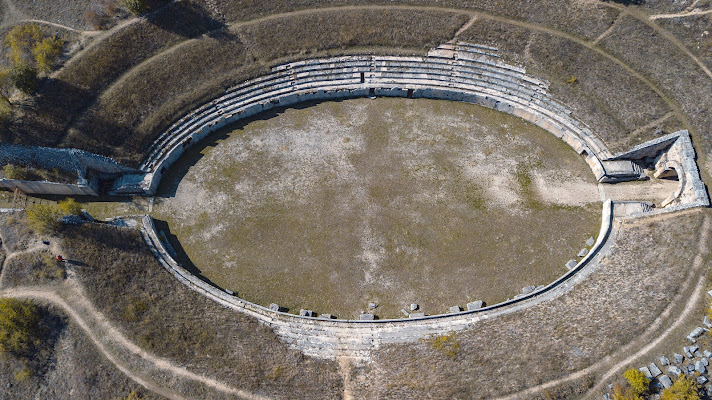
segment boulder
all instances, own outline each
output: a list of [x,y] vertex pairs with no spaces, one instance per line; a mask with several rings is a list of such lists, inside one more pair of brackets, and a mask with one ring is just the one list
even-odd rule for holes
[[700,360],[705,366],[709,366],[709,362],[708,358],[704,357]]
[[321,313],[320,318],[327,319],[333,319],[333,316],[330,314],[322,314]]
[[301,309],[299,315],[301,316],[312,317],[313,315],[313,311],[309,310]]
[[461,310],[462,309],[458,306],[453,306],[449,308],[449,312],[452,313],[459,313]]
[[418,310],[419,306],[418,304],[412,303],[410,305],[410,310],[411,312],[414,311]]
[[280,309],[279,305],[275,303],[271,303],[273,304],[270,304],[269,309],[272,311],[279,311]]
[[702,361],[698,361],[695,363],[695,367],[694,370],[699,373],[702,374],[706,373],[706,368],[704,364]]
[[661,365],[665,366],[670,364],[670,360],[665,356],[661,356],[660,358],[659,356],[659,361],[661,364]]
[[565,264],[566,268],[570,270],[574,268],[577,264],[577,262],[575,260],[571,259]]
[[679,367],[672,365],[668,367],[668,373],[669,373],[675,376],[682,374],[682,370]]
[[587,240],[586,244],[588,247],[589,245],[589,247],[594,245],[595,243],[595,239],[592,237],[591,237]]
[[703,351],[704,356],[708,358],[712,358],[712,351],[706,350]]
[[672,381],[669,376],[665,375],[663,375],[659,377],[658,380],[664,388],[669,388],[671,385],[672,387]]
[[377,307],[377,303],[371,302],[368,305],[369,309],[376,309]]
[[691,351],[690,353],[689,347],[683,347],[683,351],[685,355],[688,359],[690,359],[694,358],[694,357]]
[[484,305],[483,301],[479,300],[478,300],[468,303],[467,304],[467,310],[470,311],[476,310],[482,308]]
[[684,360],[684,359],[683,355],[676,353],[675,353],[673,357],[675,363],[677,364],[681,364]]
[[662,372],[657,366],[655,363],[650,363],[648,366],[648,368],[650,372],[653,377],[656,377],[662,374]]

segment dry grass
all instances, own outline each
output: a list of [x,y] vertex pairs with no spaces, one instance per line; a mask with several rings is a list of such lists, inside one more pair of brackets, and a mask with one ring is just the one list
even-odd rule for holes
[[680,283],[685,280],[689,266],[696,253],[702,218],[699,213],[672,217],[665,220],[644,222],[639,225],[623,227],[618,236],[616,244],[602,266],[569,293],[555,300],[509,315],[479,323],[472,329],[456,335],[461,345],[454,359],[424,344],[405,346],[390,346],[376,352],[375,361],[359,373],[368,384],[358,388],[358,397],[369,398],[378,393],[380,398],[488,398],[521,390],[565,375],[594,363],[639,336],[681,290]]
[[183,286],[158,264],[141,238],[138,231],[97,224],[87,224],[80,227],[66,227],[63,242],[69,258],[78,263],[77,274],[93,303],[115,324],[121,327],[130,339],[155,354],[169,358],[199,373],[205,373],[236,387],[264,394],[274,398],[333,398],[338,396],[341,383],[334,363],[309,359],[295,351],[287,349],[268,328],[243,315],[224,308]]
[[29,244],[32,238],[32,232],[27,221],[25,212],[17,212],[13,213],[4,213],[0,214],[0,235],[3,241],[3,246],[10,252],[20,251],[26,248]]
[[56,261],[53,254],[48,251],[42,251],[23,254],[13,258],[8,262],[5,268],[3,286],[9,286],[43,284],[61,282],[66,276],[64,264]]

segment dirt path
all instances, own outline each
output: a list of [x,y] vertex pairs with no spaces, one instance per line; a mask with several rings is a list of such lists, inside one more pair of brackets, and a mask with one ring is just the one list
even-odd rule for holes
[[712,9],[708,10],[697,10],[686,12],[671,14],[663,14],[651,15],[649,18],[650,20],[665,19],[683,17],[702,15],[704,15],[712,13]]
[[[666,339],[675,330],[682,325],[693,311],[704,292],[706,277],[702,274],[695,283],[695,278],[703,267],[705,258],[702,254],[707,254],[709,250],[707,245],[709,238],[709,232],[712,226],[709,216],[705,215],[702,230],[703,234],[700,238],[698,245],[698,253],[695,258],[690,276],[685,283],[685,288],[694,284],[694,290],[681,313],[664,331],[653,340],[648,337],[663,325],[664,321],[671,315],[674,309],[674,305],[680,303],[686,294],[685,292],[679,292],[671,303],[649,327],[646,332],[633,341],[622,348],[615,354],[606,357],[600,361],[586,368],[562,378],[544,383],[510,395],[498,398],[500,400],[512,400],[531,396],[543,390],[552,388],[584,377],[605,366],[632,349],[647,343],[644,347],[613,365],[600,377],[597,382],[582,398],[590,396],[605,385],[611,377],[640,357],[644,356]],[[654,219],[662,219],[668,216],[661,215],[649,218],[644,218],[628,224],[630,225],[649,222]]]

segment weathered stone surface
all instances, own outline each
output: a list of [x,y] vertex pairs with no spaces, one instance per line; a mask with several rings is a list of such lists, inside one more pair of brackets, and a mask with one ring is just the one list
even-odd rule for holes
[[648,366],[648,368],[650,372],[653,377],[656,377],[662,374],[662,372],[657,366],[655,363],[650,363]]
[[536,290],[536,286],[528,286],[523,288],[522,287],[521,293],[525,295],[533,292]]
[[692,353],[689,348],[690,347],[683,347],[683,351],[685,355],[688,359],[694,358],[693,354]]
[[700,361],[697,361],[695,364],[695,371],[701,374],[707,373],[706,372],[706,368],[704,364]]
[[411,313],[409,314],[409,318],[415,318],[424,317],[425,315],[425,313],[421,312],[417,313]]
[[705,366],[709,366],[709,359],[705,357],[704,357],[700,360]]
[[638,369],[649,379],[652,379],[653,377],[650,370],[649,371],[648,367],[642,367]]
[[676,353],[675,353],[673,357],[676,364],[681,364],[684,360],[684,359],[683,355]]
[[299,315],[302,316],[312,317],[313,315],[313,311],[309,310],[301,309]]
[[702,335],[705,331],[702,327],[697,327],[688,335],[693,338],[697,338]]
[[279,305],[275,303],[271,303],[273,304],[270,304],[269,309],[273,311],[279,311],[280,309]]
[[586,244],[588,247],[589,245],[589,247],[594,245],[595,243],[595,239],[592,237],[591,237],[587,240]]
[[360,320],[374,320],[376,315],[368,313],[363,313],[365,314],[361,314],[359,317]]
[[712,358],[712,351],[706,350],[703,351],[704,356],[708,358]]
[[320,318],[329,319],[333,319],[333,316],[330,314],[320,314]]
[[675,376],[682,374],[682,372],[680,368],[676,366],[673,365],[668,367],[668,373],[669,373]]
[[453,306],[449,308],[449,312],[452,313],[457,313],[461,311],[461,308],[458,306]]
[[658,380],[663,388],[669,388],[671,385],[672,387],[672,381],[670,377],[666,375],[663,375],[658,378]]
[[661,356],[660,358],[659,356],[659,361],[661,364],[661,365],[665,366],[670,364],[670,360],[665,356]]
[[685,369],[686,374],[691,375],[695,372],[695,365],[692,363],[691,363],[687,365]]
[[411,304],[410,305],[410,310],[411,312],[414,311],[418,310],[419,306],[418,304],[413,303]]
[[570,270],[571,269],[575,267],[577,263],[575,260],[571,259],[565,264],[566,268]]
[[577,255],[579,256],[577,257],[585,257],[588,253],[588,249],[584,248],[582,249],[581,249]]
[[479,300],[478,300],[468,303],[467,304],[467,310],[470,311],[476,310],[482,308],[484,304],[483,301]]
[[701,357],[699,358],[703,357],[703,354],[698,350],[697,350],[692,354],[696,357]]
[[686,339],[690,341],[690,342],[694,344],[695,342],[696,344],[696,339],[693,338],[688,335],[687,337],[686,335]]
[[703,385],[708,382],[708,380],[707,378],[703,376],[698,376],[696,380],[698,384]]

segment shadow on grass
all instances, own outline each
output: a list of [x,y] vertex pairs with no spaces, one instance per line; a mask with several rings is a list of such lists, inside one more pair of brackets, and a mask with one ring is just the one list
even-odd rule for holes
[[198,163],[204,156],[206,149],[215,147],[222,141],[230,137],[232,132],[238,130],[242,130],[249,124],[256,121],[265,121],[279,116],[289,109],[301,110],[316,106],[322,103],[329,102],[340,102],[351,99],[349,97],[344,99],[329,99],[308,101],[288,106],[278,107],[268,110],[226,126],[212,133],[200,141],[193,145],[182,154],[176,162],[172,164],[166,173],[162,176],[156,196],[163,198],[175,197],[178,186],[181,181],[192,167]]
[[186,2],[172,2],[148,15],[147,20],[152,24],[164,30],[177,34],[186,38],[193,38],[205,33],[212,31],[226,28],[227,25],[211,16],[209,13],[197,4]]

